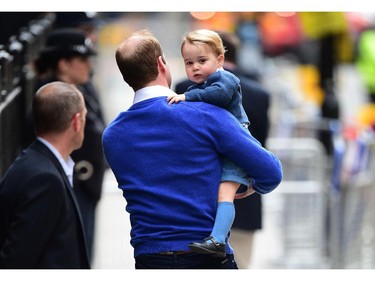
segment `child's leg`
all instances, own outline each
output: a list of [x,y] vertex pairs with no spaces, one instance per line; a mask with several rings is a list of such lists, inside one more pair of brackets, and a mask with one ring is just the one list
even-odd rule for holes
[[219,189],[218,202],[218,206],[214,226],[212,230],[211,235],[216,240],[221,243],[225,243],[225,240],[230,230],[234,220],[235,216],[235,207],[233,201],[238,188],[239,188],[240,184],[235,182],[225,181],[221,183]]
[[206,238],[201,242],[194,242],[189,244],[190,249],[195,252],[206,254],[213,254],[220,257],[225,257],[226,246],[225,241],[226,237],[230,230],[234,220],[235,214],[235,210],[233,202],[235,195],[240,184],[235,182],[225,181],[220,183],[219,190],[218,201],[218,206],[213,229],[210,236]]
[[240,183],[247,186],[249,184],[249,180],[244,171],[236,166],[235,164],[227,159],[223,159],[223,165],[221,181],[218,192],[218,207],[213,228],[210,236],[206,238],[201,242],[193,242],[188,245],[190,249],[195,252],[207,254],[214,254],[221,257],[225,257],[226,251],[226,246],[225,241],[233,223],[235,215],[234,199],[237,191],[240,186]]

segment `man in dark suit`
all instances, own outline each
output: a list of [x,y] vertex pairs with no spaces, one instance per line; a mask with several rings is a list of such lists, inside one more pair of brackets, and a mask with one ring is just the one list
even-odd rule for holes
[[69,155],[75,150],[81,147],[84,137],[84,130],[87,112],[82,93],[75,87],[69,84],[61,82],[53,82],[47,84],[39,89],[34,97],[32,106],[33,110],[34,126],[37,138],[14,162],[9,168],[0,182],[0,268],[39,269],[86,269],[90,268],[81,216],[72,187],[74,162]]
[[[234,33],[226,32],[219,32],[226,50],[223,68],[233,73],[240,79],[242,94],[242,102],[246,113],[250,121],[249,129],[252,135],[264,146],[269,133],[270,123],[268,112],[270,107],[271,97],[269,93],[262,87],[260,83],[250,78],[237,67],[237,54],[240,42],[238,38]],[[236,215],[231,232],[230,244],[235,250],[237,263],[239,268],[248,268],[251,261],[251,257],[253,238],[254,232],[262,228],[262,202],[260,194],[256,193],[245,198],[234,201],[236,210]],[[184,93],[189,86],[193,84],[190,80],[185,80],[175,85],[175,92],[179,94]]]

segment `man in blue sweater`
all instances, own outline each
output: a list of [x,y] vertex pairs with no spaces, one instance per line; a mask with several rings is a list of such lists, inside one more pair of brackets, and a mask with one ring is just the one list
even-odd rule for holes
[[221,156],[225,156],[243,168],[251,177],[252,192],[263,194],[270,192],[278,186],[282,179],[282,170],[280,162],[273,154],[262,147],[258,141],[242,129],[237,119],[224,109],[202,102],[182,102],[172,105],[168,104],[167,97],[174,93],[170,90],[171,82],[171,75],[158,40],[145,29],[133,34],[122,43],[116,51],[116,61],[125,81],[135,92],[133,104],[128,110],[121,113],[106,129],[103,134],[103,148],[108,163],[113,172],[127,202],[126,210],[130,213],[131,231],[131,244],[134,249],[135,269],[164,269],[168,268],[191,269],[237,269],[232,247],[227,243],[225,257],[220,257],[190,252],[188,246],[191,241],[199,241],[210,235],[215,218],[221,171]]

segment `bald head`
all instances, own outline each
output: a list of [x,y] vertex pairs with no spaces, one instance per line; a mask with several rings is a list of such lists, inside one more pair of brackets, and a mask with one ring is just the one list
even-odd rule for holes
[[58,133],[64,131],[69,127],[71,120],[75,114],[83,111],[85,107],[82,93],[73,85],[62,82],[51,82],[41,87],[36,93],[33,99],[32,107],[33,113],[35,133],[38,135],[49,133]]
[[137,90],[144,87],[149,83],[157,78],[158,74],[158,58],[163,56],[162,48],[158,40],[147,30],[141,30],[134,33],[118,46],[115,56],[117,64],[125,82],[136,91]]

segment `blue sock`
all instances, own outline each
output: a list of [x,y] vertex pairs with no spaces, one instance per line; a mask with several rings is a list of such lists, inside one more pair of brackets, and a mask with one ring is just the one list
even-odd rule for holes
[[218,242],[223,243],[225,243],[225,240],[230,230],[234,220],[235,216],[235,207],[233,203],[231,202],[219,202],[218,205],[214,226],[211,233],[211,236],[215,238]]

